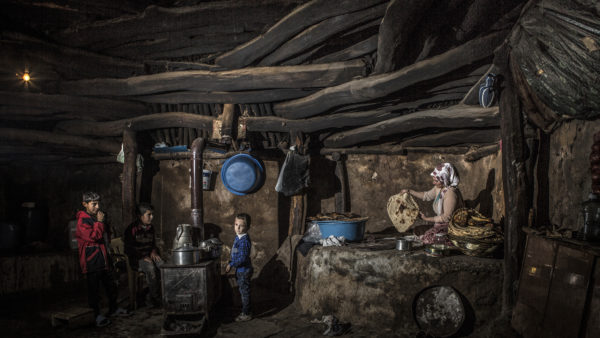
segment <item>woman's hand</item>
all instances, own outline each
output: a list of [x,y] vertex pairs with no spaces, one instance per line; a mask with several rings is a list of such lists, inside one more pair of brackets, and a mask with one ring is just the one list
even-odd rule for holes
[[402,194],[409,193],[409,189],[401,189],[400,192]]
[[432,219],[426,216],[425,215],[423,212],[420,212],[420,216],[422,220],[430,222],[431,220]]
[[228,273],[230,272],[231,268],[232,267],[228,264],[226,267],[225,272]]

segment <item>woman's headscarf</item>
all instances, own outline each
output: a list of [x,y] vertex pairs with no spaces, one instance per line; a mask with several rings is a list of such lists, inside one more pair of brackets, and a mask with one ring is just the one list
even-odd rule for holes
[[434,177],[444,185],[444,187],[456,187],[459,183],[459,178],[454,167],[449,163],[441,163],[436,167],[430,175]]

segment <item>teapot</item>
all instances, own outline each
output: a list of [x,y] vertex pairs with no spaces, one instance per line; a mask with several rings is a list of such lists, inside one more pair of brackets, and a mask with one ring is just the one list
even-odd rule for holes
[[193,246],[192,230],[192,226],[189,224],[178,224],[175,237],[173,240],[173,250],[180,248],[184,246]]

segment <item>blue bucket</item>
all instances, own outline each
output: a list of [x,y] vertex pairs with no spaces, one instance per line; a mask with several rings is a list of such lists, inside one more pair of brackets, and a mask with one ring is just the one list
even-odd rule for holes
[[221,178],[225,188],[234,194],[239,195],[245,195],[253,192],[263,183],[264,169],[260,162],[250,155],[242,153],[231,157],[225,161],[221,169]]
[[337,237],[342,236],[348,241],[361,241],[363,238],[365,227],[366,220],[356,221],[323,220],[321,221],[315,221],[319,226],[321,233],[321,237],[325,239],[332,235]]

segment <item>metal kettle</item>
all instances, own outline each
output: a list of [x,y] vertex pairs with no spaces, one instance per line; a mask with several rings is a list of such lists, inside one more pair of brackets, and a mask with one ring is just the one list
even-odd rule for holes
[[189,224],[178,224],[175,237],[173,240],[173,250],[186,246],[188,247],[193,246],[192,230],[192,226]]

